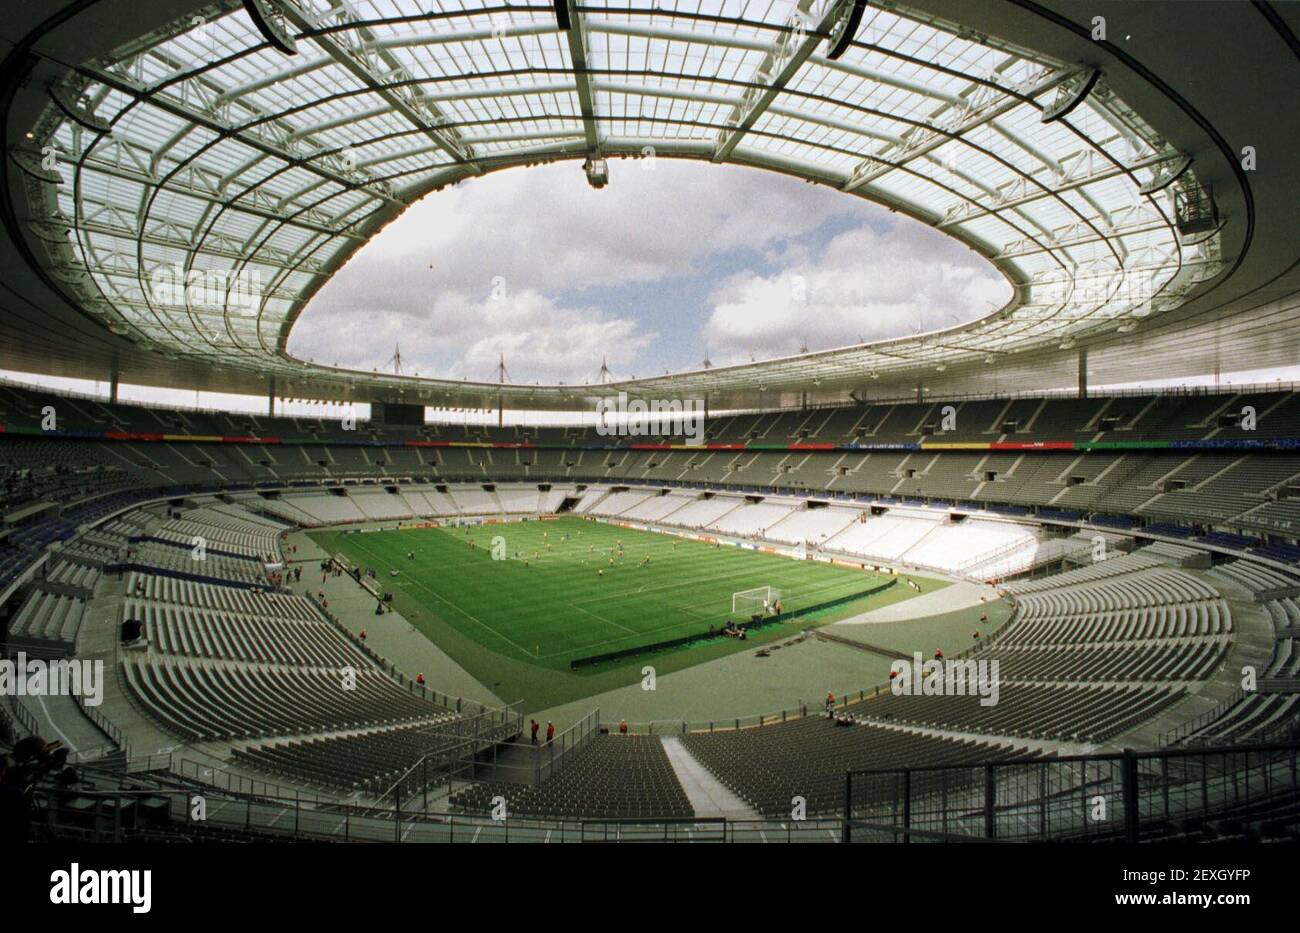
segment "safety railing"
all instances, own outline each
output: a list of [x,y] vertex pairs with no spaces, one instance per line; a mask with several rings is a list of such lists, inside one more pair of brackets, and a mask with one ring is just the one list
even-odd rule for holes
[[245,798],[263,800],[293,801],[299,806],[324,807],[338,807],[348,805],[344,799],[333,795],[320,794],[295,787],[287,787],[262,778],[252,777],[221,763],[195,761],[187,758],[161,755],[149,758],[133,760],[128,765],[128,772],[164,771],[192,783],[210,788],[215,792],[223,792]]
[[477,765],[485,759],[495,761],[516,732],[513,723],[504,724],[494,716],[498,711],[490,710],[481,714],[461,717],[420,730],[429,750],[395,779],[385,779],[382,784],[368,784],[362,790],[375,795],[379,807],[391,806],[400,813],[404,804],[409,808],[414,797],[420,795],[423,810],[429,810],[429,788],[444,783],[450,784],[458,776],[474,777]]
[[1238,688],[1208,711],[1193,719],[1183,723],[1160,736],[1157,743],[1162,747],[1174,746],[1194,741],[1192,737],[1203,728],[1222,717],[1246,696],[1245,690]]
[[8,699],[12,719],[27,736],[39,734],[39,727],[35,717],[16,697],[11,694]]
[[695,818],[617,820],[517,818],[373,808],[303,795],[247,794],[162,786],[102,789],[39,787],[36,802],[51,838],[138,839],[163,834],[222,838],[222,833],[252,833],[264,838],[414,842],[544,841],[771,842],[945,841],[950,842],[1117,841],[1135,842],[1200,837],[1203,828],[1243,836],[1249,823],[1266,830],[1276,812],[1281,826],[1300,792],[1300,742],[1283,744],[1013,761],[970,765],[851,772],[846,775],[845,809],[841,819],[796,820]]
[[1141,841],[1195,834],[1208,818],[1267,822],[1272,806],[1293,806],[1300,789],[1300,741],[1234,747],[1029,759],[968,765],[856,771],[847,773],[843,813],[845,841],[917,841],[962,839],[985,841]]
[[[111,741],[111,748],[103,754],[111,754],[113,749],[120,749],[125,758],[129,759],[131,752],[130,744],[124,732],[95,706],[91,706],[86,703],[84,697],[77,695],[77,701],[82,711]],[[88,753],[84,752],[81,760],[90,760],[84,756]],[[116,667],[116,655],[111,663]]]
[[[626,723],[628,734],[645,734],[668,735],[695,732],[727,732],[775,725],[812,715],[824,717],[827,713],[825,698],[815,701],[800,700],[794,706],[772,712],[735,717],[719,717],[707,720],[666,719]],[[881,695],[889,690],[889,683],[884,683],[835,696],[831,711],[846,711],[858,703]],[[601,728],[611,731],[621,731],[624,722],[602,723]]]
[[191,789],[149,788],[61,791],[51,785],[38,786],[32,798],[37,818],[33,838],[43,841],[226,841],[252,838],[257,840],[356,841],[412,843],[543,842],[778,843],[833,843],[842,840],[840,820],[732,820],[724,818],[683,818],[627,820],[601,820],[492,818],[448,813],[377,812],[348,804],[322,806],[301,797],[245,797],[214,791],[197,794]]
[[[330,421],[324,414],[269,414],[264,410],[250,410],[211,408],[178,400],[162,408],[144,401],[123,398],[112,403],[107,385],[102,391],[92,392],[46,386],[34,381],[9,377],[0,380],[0,385],[47,395],[151,411],[172,410],[187,414],[246,418],[315,421]],[[1300,391],[1300,383],[1276,381],[1268,383],[1227,383],[1220,385],[1180,385],[1122,388],[1088,387],[1089,398],[1160,397],[1174,398]],[[1078,396],[1077,387],[1067,387],[1011,392],[954,393],[926,393],[925,402],[952,401],[1009,400],[1029,398],[1072,399]],[[835,409],[855,407],[851,401],[818,402],[800,405],[729,409],[710,412],[710,420],[754,414]],[[490,427],[498,421],[498,411],[491,409],[477,413],[465,412],[460,419],[450,418],[448,412],[440,412],[440,420],[425,422],[430,425]],[[599,415],[592,411],[580,413],[588,420],[579,421],[528,422],[527,428],[594,428]],[[863,405],[910,403],[918,401],[915,391],[906,394],[865,399]],[[358,417],[358,423],[369,423],[369,418]],[[523,423],[507,421],[507,427]]]

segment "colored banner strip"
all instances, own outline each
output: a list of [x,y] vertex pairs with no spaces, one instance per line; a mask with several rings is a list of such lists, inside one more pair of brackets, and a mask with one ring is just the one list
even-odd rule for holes
[[145,443],[194,443],[255,445],[438,448],[521,450],[683,452],[911,452],[930,451],[975,452],[1116,452],[1140,450],[1217,451],[1300,451],[1300,437],[1157,440],[1063,441],[1052,440],[979,442],[926,440],[919,442],[848,442],[840,444],[799,442],[783,444],[757,443],[709,443],[696,445],[680,443],[630,443],[626,444],[550,443],[527,441],[461,441],[418,439],[382,439],[359,437],[199,435],[141,432],[79,430],[46,431],[32,426],[0,424],[0,434],[68,439],[119,441]]

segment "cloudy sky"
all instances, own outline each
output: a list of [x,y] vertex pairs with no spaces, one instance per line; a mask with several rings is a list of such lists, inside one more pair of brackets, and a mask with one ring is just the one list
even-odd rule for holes
[[602,191],[589,188],[577,163],[509,170],[435,193],[410,209],[352,257],[304,310],[290,338],[290,353],[319,363],[383,369],[399,342],[406,371],[426,376],[489,379],[503,353],[512,382],[594,382],[604,356],[615,377],[645,376],[697,366],[707,353],[714,365],[792,354],[803,344],[814,350],[928,330],[980,316],[1005,303],[1010,289],[995,270],[973,252],[934,230],[878,206],[785,176],[748,169],[662,159],[610,162],[611,183]]

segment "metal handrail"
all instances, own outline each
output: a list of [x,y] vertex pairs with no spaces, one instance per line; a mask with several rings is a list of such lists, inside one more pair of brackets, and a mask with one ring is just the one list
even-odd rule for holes
[[1225,715],[1228,711],[1246,696],[1245,690],[1239,687],[1210,710],[1193,719],[1183,723],[1161,735],[1158,740],[1158,744],[1162,747],[1172,746]]
[[[1009,835],[1017,839],[1122,838],[1139,843],[1145,830],[1156,829],[1184,816],[1205,815],[1263,799],[1289,800],[1299,788],[1300,740],[1211,747],[1011,759],[979,763],[854,770],[846,773],[843,810],[845,842],[858,827],[879,832],[923,835],[925,826],[968,826],[967,837],[989,840],[1001,837],[1008,815],[1014,819]],[[1095,827],[1085,817],[1071,821],[1069,811],[1094,793],[1108,794],[1117,793],[1116,816]]]

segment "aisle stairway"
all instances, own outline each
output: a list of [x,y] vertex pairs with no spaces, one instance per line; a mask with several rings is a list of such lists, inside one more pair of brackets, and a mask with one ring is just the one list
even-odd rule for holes
[[724,817],[733,820],[760,820],[760,815],[740,798],[718,781],[690,752],[676,736],[665,736],[662,740],[664,750],[673,769],[695,812],[695,817],[706,818]]

